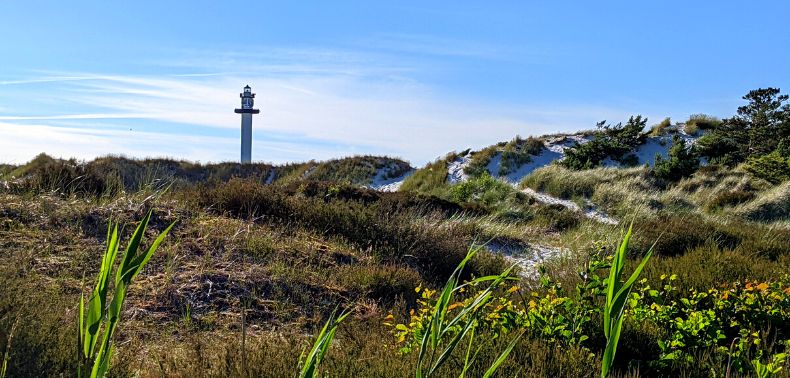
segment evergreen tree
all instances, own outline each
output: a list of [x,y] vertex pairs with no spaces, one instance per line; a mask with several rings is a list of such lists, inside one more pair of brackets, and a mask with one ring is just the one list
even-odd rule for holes
[[723,120],[722,124],[699,141],[700,153],[712,161],[732,165],[742,162],[752,157],[764,156],[774,151],[782,140],[790,140],[790,112],[789,95],[780,95],[780,89],[774,88],[762,88],[751,91],[742,98],[750,102],[738,108],[738,114],[731,118]]

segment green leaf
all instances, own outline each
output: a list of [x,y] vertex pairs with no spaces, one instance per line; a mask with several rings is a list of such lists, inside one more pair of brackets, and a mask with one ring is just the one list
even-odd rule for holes
[[527,332],[524,331],[511,341],[508,346],[500,355],[494,363],[489,368],[484,375],[483,378],[488,378],[492,376],[499,367],[502,364],[512,351],[515,346],[518,342],[523,336]]
[[118,268],[116,278],[116,285],[122,280],[122,276],[126,275],[130,265],[135,257],[140,243],[152,214],[152,209],[148,213],[139,224],[134,233],[127,247],[122,260]]
[[619,339],[623,318],[619,317],[618,319],[615,319],[610,329],[610,336],[607,340],[607,342],[602,360],[602,372],[601,377],[605,378],[609,375],[611,367],[612,367]]

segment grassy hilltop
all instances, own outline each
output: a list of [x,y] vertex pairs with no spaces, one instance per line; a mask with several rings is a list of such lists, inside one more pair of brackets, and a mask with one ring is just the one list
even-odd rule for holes
[[[499,361],[497,376],[599,377],[609,334],[602,325],[612,259],[631,220],[635,230],[626,250],[625,280],[652,246],[652,254],[622,306],[624,321],[611,376],[787,376],[790,347],[790,108],[777,90],[751,91],[737,116],[727,119],[696,115],[679,124],[667,120],[650,127],[642,116],[582,133],[513,139],[481,150],[452,153],[416,170],[403,160],[371,156],[287,165],[198,164],[161,159],[137,160],[111,156],[85,162],[40,156],[21,166],[0,165],[0,349],[9,376],[70,376],[77,368],[79,297],[90,293],[101,264],[110,222],[121,224],[121,248],[125,247],[139,220],[153,210],[145,244],[174,221],[176,225],[131,286],[115,337],[109,376],[260,377],[295,376],[325,322],[337,311],[352,311],[339,327],[319,369],[323,375],[342,377],[408,377],[436,362],[435,377],[482,376]],[[421,339],[438,314],[459,322],[428,350]],[[483,245],[459,274],[459,288],[442,308],[442,290],[473,245]],[[514,271],[498,283],[495,278],[515,263]],[[383,191],[392,182],[400,186],[398,191]]]

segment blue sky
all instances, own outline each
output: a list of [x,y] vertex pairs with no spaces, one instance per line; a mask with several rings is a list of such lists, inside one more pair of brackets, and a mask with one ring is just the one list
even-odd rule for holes
[[790,34],[785,31],[790,5],[787,1],[650,2],[410,1],[389,2],[353,1],[314,2],[160,1],[112,2],[0,1],[0,162],[23,163],[42,151],[55,156],[87,159],[112,153],[138,157],[167,156],[201,162],[238,160],[239,138],[238,93],[246,83],[253,87],[261,114],[254,119],[253,160],[279,163],[365,154],[387,154],[421,164],[452,150],[481,147],[514,137],[591,128],[599,120],[622,121],[632,114],[647,115],[652,124],[667,116],[679,121],[693,113],[707,113],[724,117],[732,115],[747,90],[769,86],[790,89]]

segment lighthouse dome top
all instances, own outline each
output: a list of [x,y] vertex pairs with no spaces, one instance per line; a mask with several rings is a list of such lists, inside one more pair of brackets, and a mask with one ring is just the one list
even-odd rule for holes
[[243,88],[243,92],[241,94],[240,92],[240,97],[245,98],[254,98],[255,96],[255,94],[251,92],[251,87],[248,85],[247,85]]

